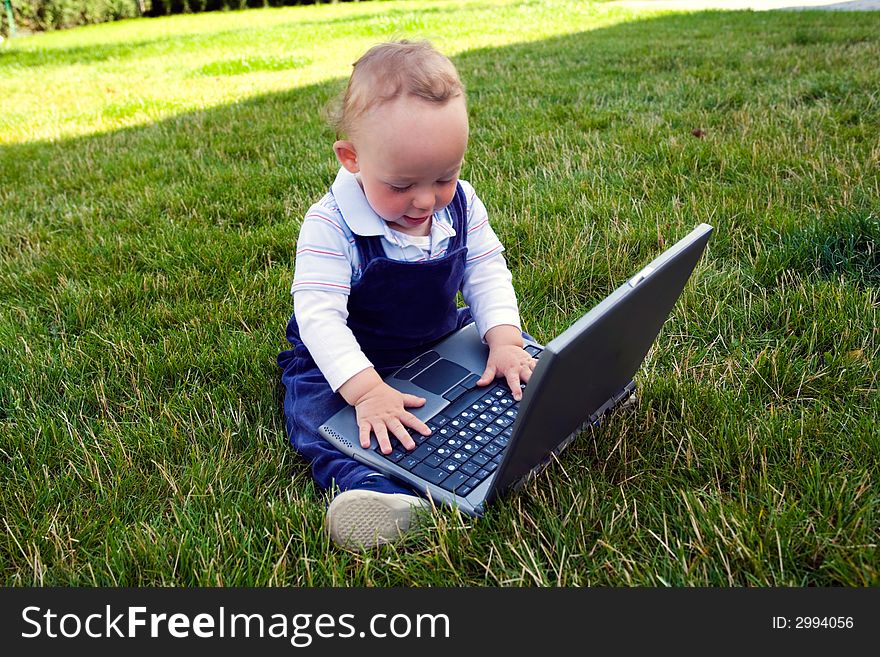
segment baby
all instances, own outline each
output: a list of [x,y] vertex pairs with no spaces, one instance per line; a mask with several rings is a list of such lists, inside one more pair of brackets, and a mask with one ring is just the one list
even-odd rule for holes
[[[536,363],[525,350],[515,294],[502,252],[503,247],[488,222],[487,211],[470,184],[459,179],[469,133],[464,89],[453,63],[426,42],[401,41],[374,46],[356,62],[333,122],[339,138],[332,146],[341,167],[328,193],[307,211],[299,233],[293,283],[294,313],[286,329],[291,348],[277,357],[286,391],[284,409],[288,434],[293,447],[310,462],[316,484],[336,493],[326,512],[326,525],[332,539],[342,547],[364,548],[395,540],[410,528],[427,502],[411,489],[343,454],[318,435],[317,428],[347,403],[355,407],[361,445],[367,449],[375,439],[382,453],[390,453],[396,440],[408,451],[416,448],[410,430],[429,435],[430,429],[408,409],[423,406],[426,399],[398,392],[382,379],[452,332],[473,321],[490,352],[478,386],[503,376],[517,399],[521,397],[520,382],[527,382]],[[460,290],[467,307],[456,309],[456,296]]]

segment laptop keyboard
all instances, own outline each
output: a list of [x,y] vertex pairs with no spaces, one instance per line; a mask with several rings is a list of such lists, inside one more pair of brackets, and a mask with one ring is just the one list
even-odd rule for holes
[[[411,452],[397,444],[390,454],[384,454],[375,446],[376,453],[403,468],[442,488],[461,496],[467,495],[495,471],[503,458],[504,450],[509,442],[518,410],[518,402],[514,400],[506,382],[500,382],[484,388],[475,388],[476,377],[469,377],[471,389],[463,388],[458,397],[438,414],[425,422],[433,433],[426,437],[413,430],[408,431],[417,445]],[[539,357],[540,348],[529,346],[525,349],[535,357]]]

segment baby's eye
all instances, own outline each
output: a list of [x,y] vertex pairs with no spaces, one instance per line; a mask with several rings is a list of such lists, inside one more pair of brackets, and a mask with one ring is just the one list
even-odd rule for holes
[[407,191],[411,188],[411,185],[402,186],[390,185],[389,183],[388,187],[394,192],[399,193],[403,193]]

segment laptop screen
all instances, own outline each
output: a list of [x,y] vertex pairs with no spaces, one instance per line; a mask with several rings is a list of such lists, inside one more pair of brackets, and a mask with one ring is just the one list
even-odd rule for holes
[[675,304],[703,251],[712,228],[703,223],[634,276],[559,336],[547,344],[524,395],[509,448],[493,482],[490,498],[518,484],[528,475],[545,464],[572,434],[598,418],[597,414],[629,394],[628,387]]

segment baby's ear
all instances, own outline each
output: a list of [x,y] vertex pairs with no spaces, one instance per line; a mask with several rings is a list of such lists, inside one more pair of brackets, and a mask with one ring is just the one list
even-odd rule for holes
[[345,169],[351,173],[359,173],[359,168],[356,151],[352,142],[344,140],[335,141],[333,148],[337,158],[340,163]]

